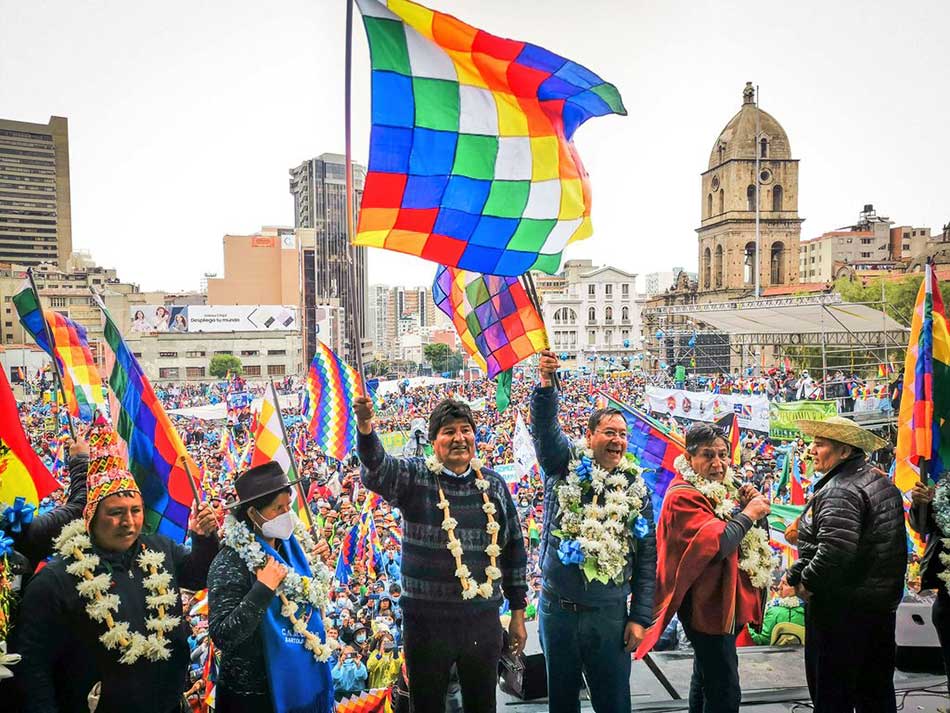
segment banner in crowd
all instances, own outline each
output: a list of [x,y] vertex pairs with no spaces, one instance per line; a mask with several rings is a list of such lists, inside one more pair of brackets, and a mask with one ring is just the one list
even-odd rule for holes
[[473,412],[480,412],[485,410],[487,405],[487,397],[482,396],[472,400],[466,402],[469,406]]
[[381,442],[387,454],[399,457],[403,455],[403,449],[408,439],[405,433],[398,431],[384,432],[378,434]]
[[832,400],[811,400],[783,403],[773,402],[769,409],[769,435],[771,439],[782,440],[793,440],[798,438],[802,435],[797,425],[798,420],[814,420],[819,421],[837,415],[837,402]]
[[501,476],[509,486],[514,483],[518,483],[521,478],[517,463],[504,463],[502,464],[493,464],[492,469]]
[[273,305],[227,305],[221,306],[199,305],[142,305],[131,308],[129,331],[142,333],[165,332],[193,333],[206,332],[269,331],[292,331],[300,329],[295,306]]
[[517,417],[512,442],[512,448],[519,475],[522,476],[528,475],[534,468],[539,466],[531,435],[520,413]]
[[713,422],[730,413],[736,413],[741,428],[764,432],[769,431],[769,402],[767,396],[760,394],[751,395],[743,394],[717,394],[710,392],[697,392],[674,389],[667,389],[648,386],[646,390],[646,401],[650,411],[698,421]]

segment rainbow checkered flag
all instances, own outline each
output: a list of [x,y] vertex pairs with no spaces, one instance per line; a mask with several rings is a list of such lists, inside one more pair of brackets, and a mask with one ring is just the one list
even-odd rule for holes
[[928,476],[935,482],[950,464],[950,325],[937,278],[932,264],[928,263],[916,300],[905,361],[903,390],[898,415],[898,436],[896,454],[895,484],[905,492],[913,487],[920,475],[921,460],[929,464]]
[[451,319],[466,351],[492,379],[548,345],[544,324],[517,278],[487,275],[439,265],[433,284],[432,293],[435,305]]
[[[51,356],[55,355],[62,377],[68,411],[72,417],[92,422],[96,413],[105,408],[101,379],[89,346],[85,328],[67,317],[52,310],[40,310],[40,304],[29,282],[25,281],[13,299],[20,320],[24,328],[44,351]],[[49,343],[43,321],[44,315],[54,344]]]
[[626,113],[618,90],[581,65],[530,43],[500,38],[408,0],[357,0],[368,38],[372,71],[372,102],[369,162],[354,244],[399,251],[446,265],[488,274],[518,276],[532,269],[556,274],[564,247],[592,234],[590,181],[573,142],[574,133],[590,117]]
[[359,374],[344,362],[327,346],[318,341],[315,355],[309,369],[304,390],[303,413],[310,432],[320,449],[328,456],[337,460],[343,460],[356,445],[357,426],[353,406],[355,399],[360,395],[362,388]]

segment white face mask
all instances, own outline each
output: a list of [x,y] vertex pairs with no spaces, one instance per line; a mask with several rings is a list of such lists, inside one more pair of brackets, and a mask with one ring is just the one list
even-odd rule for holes
[[264,522],[260,527],[262,535],[266,538],[272,538],[284,540],[288,539],[292,533],[298,521],[296,514],[292,509],[284,513]]

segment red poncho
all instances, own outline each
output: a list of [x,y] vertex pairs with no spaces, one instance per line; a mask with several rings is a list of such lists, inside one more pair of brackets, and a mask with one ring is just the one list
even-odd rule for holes
[[759,591],[752,586],[747,574],[738,569],[739,550],[718,562],[713,561],[719,550],[719,540],[727,522],[716,516],[709,500],[677,473],[666,492],[657,529],[658,559],[653,623],[637,650],[636,657],[640,658],[651,650],[682,603],[687,592],[692,590],[691,628],[706,634],[734,633],[737,627],[749,623],[757,624],[761,622],[762,604]]

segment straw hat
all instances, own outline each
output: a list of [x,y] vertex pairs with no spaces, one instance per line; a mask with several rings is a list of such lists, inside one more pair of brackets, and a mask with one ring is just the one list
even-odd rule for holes
[[833,416],[821,421],[807,420],[798,420],[797,425],[804,434],[813,438],[820,437],[844,443],[868,453],[876,451],[886,446],[887,442],[870,431],[860,426],[852,420],[838,416]]

